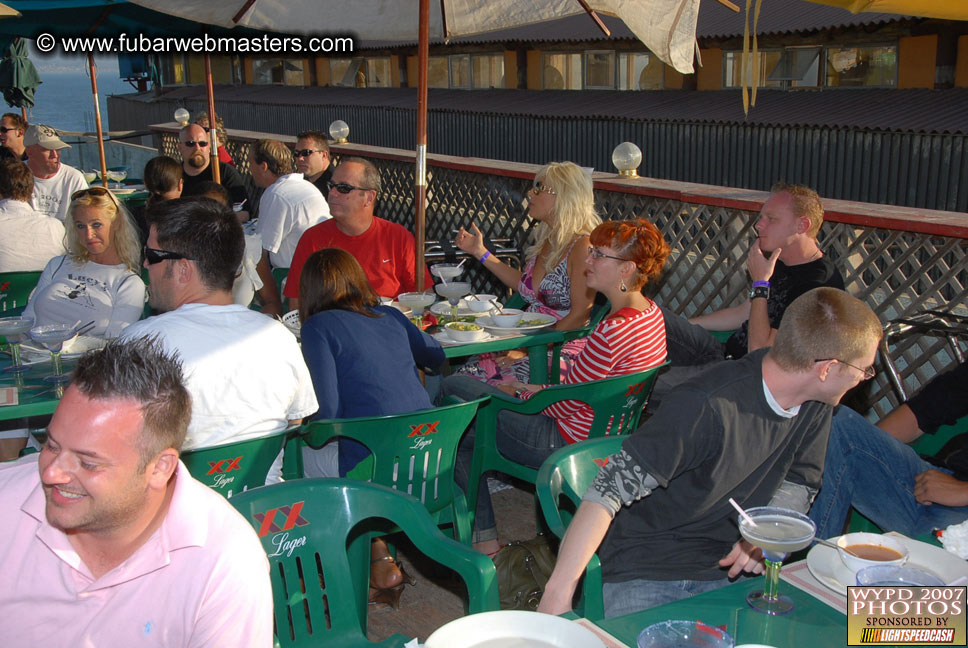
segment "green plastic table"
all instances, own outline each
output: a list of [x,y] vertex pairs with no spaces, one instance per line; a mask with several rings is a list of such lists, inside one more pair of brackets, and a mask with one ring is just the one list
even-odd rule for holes
[[547,348],[549,344],[556,344],[564,342],[564,333],[556,330],[543,330],[538,333],[530,335],[515,335],[482,342],[444,346],[444,353],[447,358],[459,358],[491,352],[498,352],[521,348],[526,348],[529,356],[530,366],[530,384],[549,384],[548,370]]
[[796,608],[786,615],[772,616],[756,612],[747,605],[745,598],[750,591],[761,590],[765,579],[761,576],[744,579],[723,588],[657,607],[624,616],[601,620],[596,624],[629,646],[636,647],[636,639],[642,629],[654,623],[669,620],[698,620],[713,626],[724,626],[738,645],[746,643],[761,644],[786,648],[811,648],[846,645],[847,629],[847,617],[789,583],[782,581],[779,590],[794,600]]
[[[7,420],[53,414],[64,391],[44,381],[44,377],[51,374],[51,363],[44,362],[31,365],[29,370],[18,378],[14,373],[0,373],[0,388],[9,387],[16,387],[18,391],[18,405],[0,406],[0,420]],[[0,359],[0,370],[12,364],[10,358],[4,354]],[[63,369],[66,374],[73,370],[74,361],[63,360]]]

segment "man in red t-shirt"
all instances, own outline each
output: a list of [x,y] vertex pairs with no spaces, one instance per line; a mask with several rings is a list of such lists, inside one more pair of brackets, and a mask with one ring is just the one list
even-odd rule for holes
[[[292,308],[297,310],[301,271],[308,257],[319,249],[338,248],[351,252],[361,265],[374,291],[380,296],[395,297],[399,294],[416,290],[415,265],[415,243],[413,235],[402,226],[374,216],[375,203],[381,188],[380,172],[364,158],[351,157],[342,161],[333,173],[327,198],[332,218],[306,230],[296,246],[284,292]],[[430,287],[434,282],[425,267],[425,286]]]

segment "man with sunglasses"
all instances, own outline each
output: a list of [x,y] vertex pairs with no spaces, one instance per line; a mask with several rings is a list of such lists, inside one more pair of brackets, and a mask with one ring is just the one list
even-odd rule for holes
[[72,195],[76,192],[87,188],[88,184],[81,171],[60,162],[60,151],[71,146],[61,140],[56,130],[47,125],[32,125],[27,130],[23,140],[26,147],[27,163],[34,177],[34,190],[30,204],[36,211],[55,217],[63,223],[68,215]]
[[[159,203],[148,210],[149,234],[144,257],[150,283],[150,304],[161,313],[125,328],[123,338],[156,337],[168,351],[177,351],[184,366],[187,387],[193,399],[193,412],[183,450],[261,437],[295,424],[318,409],[311,378],[295,337],[277,320],[233,302],[232,286],[244,252],[244,232],[230,208],[207,198],[182,198]],[[278,480],[282,461],[276,461],[272,473]]]
[[[374,216],[375,204],[381,188],[380,173],[370,161],[358,157],[343,159],[335,171],[329,184],[328,201],[332,218],[306,230],[296,247],[284,292],[292,308],[298,308],[300,277],[304,263],[313,252],[326,248],[338,248],[350,252],[361,265],[374,291],[380,296],[393,297],[416,289],[415,266],[415,241],[413,235],[401,225]],[[425,267],[425,286],[431,286],[434,281]]]
[[26,150],[23,140],[28,126],[26,121],[22,116],[15,113],[5,113],[0,120],[0,149],[3,153],[2,157],[15,159],[23,161],[27,161]]
[[303,174],[304,178],[315,186],[325,198],[328,193],[327,183],[331,180],[334,169],[330,159],[329,145],[326,135],[318,131],[305,131],[298,134],[294,152],[297,171]]
[[[196,185],[214,180],[211,164],[211,146],[208,133],[199,124],[191,124],[180,129],[178,147],[183,159],[183,194],[190,195],[196,193]],[[233,204],[246,203],[249,197],[242,177],[234,166],[219,162],[220,183],[229,193]],[[239,212],[240,221],[248,220],[248,212]]]

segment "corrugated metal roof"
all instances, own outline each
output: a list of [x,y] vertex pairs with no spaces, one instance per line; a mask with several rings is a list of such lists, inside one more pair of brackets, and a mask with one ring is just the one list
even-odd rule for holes
[[[764,0],[756,32],[761,35],[799,32],[804,33],[826,29],[866,25],[875,25],[904,20],[908,17],[895,14],[877,13],[853,14],[846,10],[799,0]],[[572,42],[598,40],[635,39],[634,35],[620,19],[605,15],[599,15],[612,33],[608,38],[587,15],[580,14],[557,20],[472,36],[453,38],[448,42],[452,45],[479,44],[510,42]],[[697,28],[697,39],[743,36],[745,11],[735,13],[713,0],[701,2]],[[413,46],[417,44],[416,40],[407,42],[392,41],[357,41],[357,47],[363,49],[378,49]],[[434,45],[446,44],[441,38],[430,41]]]
[[[458,90],[430,89],[428,103],[430,111],[501,115],[527,115],[554,118],[582,117],[637,121],[694,123],[698,122],[839,127],[933,133],[968,133],[968,88],[938,90],[842,89],[818,91],[788,91],[761,89],[748,117],[743,115],[740,91],[602,91]],[[375,88],[248,86],[217,86],[215,93],[217,101],[310,106],[369,106],[392,110],[416,110],[416,90],[411,88]],[[205,95],[202,87],[166,88],[165,98],[197,98]],[[144,93],[138,100],[151,102],[152,93]]]

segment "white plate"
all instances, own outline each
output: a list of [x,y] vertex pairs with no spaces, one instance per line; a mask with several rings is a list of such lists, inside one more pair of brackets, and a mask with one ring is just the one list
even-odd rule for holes
[[459,341],[451,337],[446,329],[443,329],[433,334],[433,337],[439,341],[443,345],[448,346],[470,344],[474,344],[489,341],[495,339],[495,336],[485,331],[484,336],[472,342]]
[[[942,548],[909,538],[900,534],[890,534],[909,549],[909,560],[904,564],[936,575],[946,582],[950,582],[962,576],[968,577],[968,563]],[[807,554],[807,566],[812,575],[826,587],[843,596],[847,595],[846,587],[856,585],[856,575],[844,564],[836,550],[820,545],[815,545]],[[835,544],[840,536],[828,539]]]
[[127,195],[139,192],[144,191],[144,189],[130,186],[125,186],[127,187],[116,189],[110,190],[116,195]]
[[525,312],[522,317],[522,321],[541,319],[545,323],[534,325],[524,326],[520,325],[513,327],[502,327],[495,325],[491,317],[486,315],[478,319],[478,323],[493,333],[505,335],[515,333],[519,333],[539,330],[547,327],[556,324],[558,320],[554,316],[546,314]]
[[[468,316],[472,316],[476,317],[483,316],[494,310],[493,306],[489,311],[479,312],[472,311],[463,298],[458,305],[458,317]],[[437,315],[451,316],[451,307],[448,301],[444,300],[436,303],[430,307],[430,311]]]
[[424,645],[425,648],[604,648],[604,644],[591,631],[572,621],[555,616],[535,612],[505,610],[475,614],[463,617],[446,624],[430,635]]

